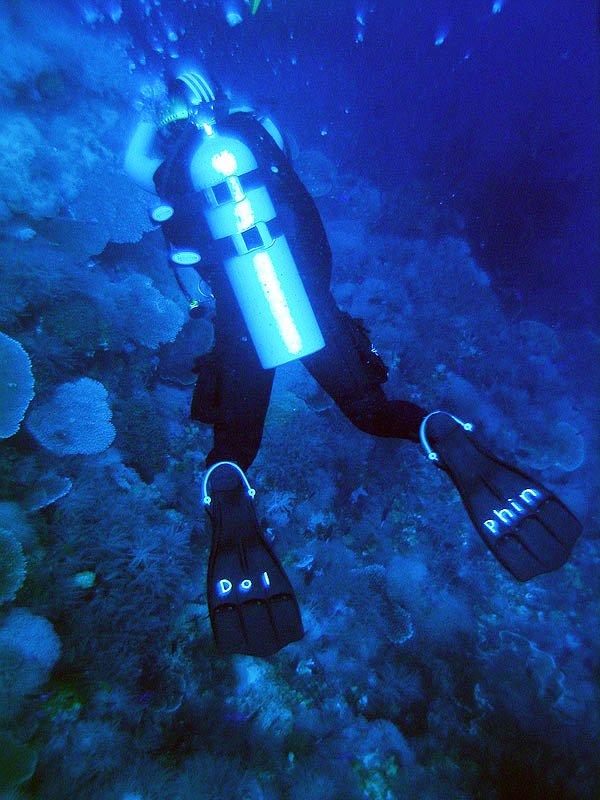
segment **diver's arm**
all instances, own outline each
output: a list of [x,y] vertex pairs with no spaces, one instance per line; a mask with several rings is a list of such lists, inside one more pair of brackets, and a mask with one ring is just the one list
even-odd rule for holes
[[279,129],[271,118],[265,115],[258,115],[257,117],[258,121],[275,142],[279,148],[286,156],[289,155],[289,149],[283,136]]
[[124,167],[126,171],[135,182],[144,189],[152,193],[156,192],[153,180],[154,173],[163,161],[150,155],[157,131],[157,127],[154,123],[147,121],[142,121],[137,126],[128,145],[124,161]]
[[177,281],[181,289],[189,301],[196,299],[204,295],[202,284],[204,284],[196,268],[192,266],[177,266],[172,264]]

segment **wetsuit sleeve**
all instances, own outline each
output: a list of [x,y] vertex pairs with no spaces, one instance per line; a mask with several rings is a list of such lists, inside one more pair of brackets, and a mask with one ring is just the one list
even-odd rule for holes
[[199,261],[192,266],[199,273],[203,280],[210,284],[215,269],[219,268],[220,260],[215,243],[206,225],[202,211],[198,206],[198,199],[194,196],[189,196],[180,200],[176,205],[173,216],[161,225],[167,245],[171,266],[177,267],[176,261],[173,261],[173,255],[180,251],[194,253],[199,256]]
[[153,151],[157,133],[157,127],[153,122],[141,120],[137,125],[130,139],[124,158],[124,169],[137,184],[148,191],[154,193],[155,189],[153,177],[162,160],[155,155]]
[[163,202],[169,204],[173,209],[172,216],[160,224],[171,256],[178,251],[183,251],[197,253],[200,260],[193,265],[204,280],[210,283],[212,273],[221,260],[214,241],[205,221],[203,199],[200,193],[196,192],[192,184],[189,164],[198,140],[198,133],[194,126],[184,123],[173,123],[174,132],[165,146],[166,153],[164,160],[154,174],[154,183],[157,193]]

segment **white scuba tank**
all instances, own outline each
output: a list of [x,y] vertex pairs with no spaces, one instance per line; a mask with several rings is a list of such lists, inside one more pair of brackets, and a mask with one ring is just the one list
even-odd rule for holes
[[290,249],[284,235],[272,235],[270,228],[277,215],[267,188],[263,185],[245,186],[244,176],[258,168],[257,161],[247,145],[231,134],[220,135],[213,125],[204,124],[204,138],[191,159],[191,176],[195,190],[204,194],[204,215],[213,238],[229,247],[230,255],[224,258],[223,265],[232,287],[262,366],[267,369],[304,357],[321,349],[325,343]]

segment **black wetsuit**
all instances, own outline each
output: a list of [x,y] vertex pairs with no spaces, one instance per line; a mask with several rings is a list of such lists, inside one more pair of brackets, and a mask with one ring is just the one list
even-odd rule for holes
[[[410,402],[387,399],[381,385],[387,378],[387,369],[379,356],[372,351],[369,335],[361,321],[340,310],[330,291],[332,255],[325,231],[314,201],[295,172],[290,162],[271,137],[250,113],[235,113],[218,125],[219,133],[232,133],[250,148],[258,164],[257,174],[245,177],[267,187],[277,213],[276,225],[285,234],[326,344],[321,350],[302,359],[307,369],[343,412],[361,430],[377,436],[419,440],[419,425],[427,412]],[[199,375],[193,397],[191,415],[193,419],[212,425],[214,429],[214,446],[207,458],[207,466],[222,460],[231,460],[248,470],[259,449],[275,371],[261,366],[239,307],[221,263],[222,257],[204,222],[202,197],[191,185],[190,162],[202,136],[192,124],[180,123],[166,147],[167,156],[153,177],[159,196],[174,207],[174,215],[162,226],[167,241],[174,246],[195,249],[203,255],[199,272],[210,285],[216,300],[215,345],[212,351],[198,359]]]

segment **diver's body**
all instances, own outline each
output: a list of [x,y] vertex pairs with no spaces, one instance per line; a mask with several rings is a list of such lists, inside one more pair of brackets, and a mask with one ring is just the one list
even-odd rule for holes
[[[339,310],[330,290],[332,255],[325,231],[314,201],[296,174],[289,160],[263,126],[249,112],[238,112],[229,116],[219,129],[243,139],[255,155],[259,165],[253,180],[266,186],[277,210],[277,227],[286,237],[325,341],[324,348],[302,359],[309,372],[355,425],[366,432],[381,436],[418,440],[420,423],[427,413],[412,403],[387,399],[380,385],[387,379],[387,370],[372,346],[360,322]],[[216,301],[215,344],[213,351],[198,361],[199,376],[192,404],[192,418],[214,426],[214,446],[207,459],[207,467],[218,461],[234,461],[247,471],[256,456],[260,443],[274,376],[274,369],[264,369],[261,365],[232,289],[214,250],[214,242],[189,198],[195,196],[189,173],[181,169],[182,164],[189,163],[200,134],[188,123],[179,123],[183,128],[168,145],[166,158],[155,174],[156,194],[175,209],[174,214],[162,227],[170,247],[194,248],[203,255],[197,269],[211,288]]]
[[[239,225],[248,252],[267,253],[272,241],[285,239],[312,310],[312,326],[318,333],[318,344],[300,358],[314,378],[358,429],[374,435],[421,442],[430,459],[446,470],[455,483],[476,528],[496,557],[521,581],[556,568],[565,561],[579,532],[579,524],[558,500],[539,483],[490,455],[470,435],[471,427],[445,412],[429,412],[407,401],[388,399],[382,387],[388,374],[362,323],[339,309],[330,291],[332,256],[325,231],[314,201],[293,169],[277,131],[251,113],[222,110],[205,80],[196,73],[186,73],[183,78],[196,106],[187,117],[171,123],[159,159],[149,152],[152,137],[146,128],[139,136],[143,146],[131,148],[127,158],[129,172],[146,188],[154,188],[169,213],[162,226],[180,284],[191,298],[196,270],[210,286],[216,301],[215,344],[212,351],[198,359],[198,379],[192,402],[192,418],[214,426],[214,445],[206,460],[208,471],[204,483],[204,500],[213,528],[207,590],[213,628],[220,651],[267,655],[304,635],[297,605],[290,583],[259,528],[252,500],[253,494],[244,473],[251,465],[259,448],[276,367],[267,367],[247,311],[240,310],[240,295],[233,290],[231,274],[222,267],[233,254],[232,244],[239,236],[219,236],[206,211],[208,195],[214,209],[243,207],[255,187],[265,189],[276,212],[268,217],[268,224]],[[203,142],[217,130],[222,141],[252,156],[252,170],[222,170],[229,178],[213,181],[205,192],[197,186],[206,169],[197,163]],[[213,159],[232,154],[214,151]],[[196,108],[207,109],[199,118]]]

